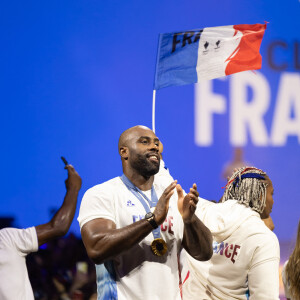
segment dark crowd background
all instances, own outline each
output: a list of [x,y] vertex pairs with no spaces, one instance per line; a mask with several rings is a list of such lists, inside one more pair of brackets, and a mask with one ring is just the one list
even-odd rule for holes
[[[52,241],[40,247],[38,252],[35,252],[28,255],[26,260],[29,277],[33,289],[35,300],[91,300],[96,299],[96,281],[95,266],[88,257],[81,238],[71,232],[64,237]],[[14,218],[0,218],[0,229],[6,227],[15,227]]]

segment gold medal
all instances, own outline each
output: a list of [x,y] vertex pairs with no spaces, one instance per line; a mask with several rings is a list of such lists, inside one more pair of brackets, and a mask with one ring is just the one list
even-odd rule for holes
[[163,256],[167,251],[167,245],[165,241],[161,238],[157,238],[153,240],[151,244],[151,249],[153,253],[157,256]]

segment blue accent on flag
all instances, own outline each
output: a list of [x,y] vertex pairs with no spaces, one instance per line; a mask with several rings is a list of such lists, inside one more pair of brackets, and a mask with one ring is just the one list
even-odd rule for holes
[[114,268],[113,263],[112,261],[109,261],[104,264],[96,265],[96,271],[97,279],[96,277],[97,287],[97,300],[108,300],[106,299],[117,300],[118,298],[117,291],[116,276]]
[[198,82],[196,68],[197,63],[199,42],[202,30],[196,29],[198,30],[192,30],[185,32],[159,34],[159,40],[154,87],[155,90],[174,85],[182,85]]

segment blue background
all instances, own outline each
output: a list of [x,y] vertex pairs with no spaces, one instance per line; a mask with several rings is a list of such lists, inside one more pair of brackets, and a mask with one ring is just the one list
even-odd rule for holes
[[[122,131],[136,124],[151,126],[152,93],[158,38],[159,33],[225,25],[269,22],[261,50],[263,61],[262,73],[268,78],[272,88],[272,99],[274,103],[280,74],[267,65],[267,45],[274,40],[284,40],[288,45],[287,49],[278,49],[275,60],[288,62],[290,72],[297,72],[293,67],[293,41],[299,40],[300,18],[300,2],[295,0],[209,1],[179,1],[175,0],[155,1],[12,1],[3,2],[0,12],[1,44],[0,52],[1,138],[1,193],[0,216],[15,216],[17,225],[23,227],[44,223],[49,220],[49,208],[60,206],[65,193],[64,182],[66,174],[59,156],[64,155],[77,169],[83,180],[79,199],[89,187],[121,174],[121,164],[117,149],[117,141]],[[224,185],[221,175],[224,164],[231,159],[232,149],[228,137],[228,114],[214,118],[214,144],[209,147],[198,147],[194,140],[194,85],[187,85],[162,89],[157,92],[156,132],[165,145],[164,158],[174,177],[187,189],[194,182],[198,183],[198,189],[204,198],[219,199]],[[299,218],[299,200],[300,159],[299,142],[295,137],[290,137],[285,147],[254,147],[250,139],[245,149],[245,159],[268,172],[275,186],[274,205],[272,216],[276,227],[275,232],[281,240],[293,239]],[[218,92],[228,95],[227,84],[215,82]],[[272,111],[265,121],[269,130],[272,118]],[[74,220],[72,230],[79,234],[78,222]]]

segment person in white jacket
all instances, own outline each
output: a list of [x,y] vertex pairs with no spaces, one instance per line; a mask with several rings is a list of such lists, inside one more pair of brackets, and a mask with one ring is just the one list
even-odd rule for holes
[[196,214],[211,231],[213,236],[213,255],[210,261],[204,262],[198,262],[189,256],[187,258],[190,273],[186,281],[183,285],[183,299],[220,299],[225,300],[238,299],[265,300],[279,299],[279,244],[276,236],[261,220],[268,217],[272,209],[274,188],[271,181],[265,172],[255,168],[243,167],[234,172],[227,184],[221,203],[207,206],[198,206]]

